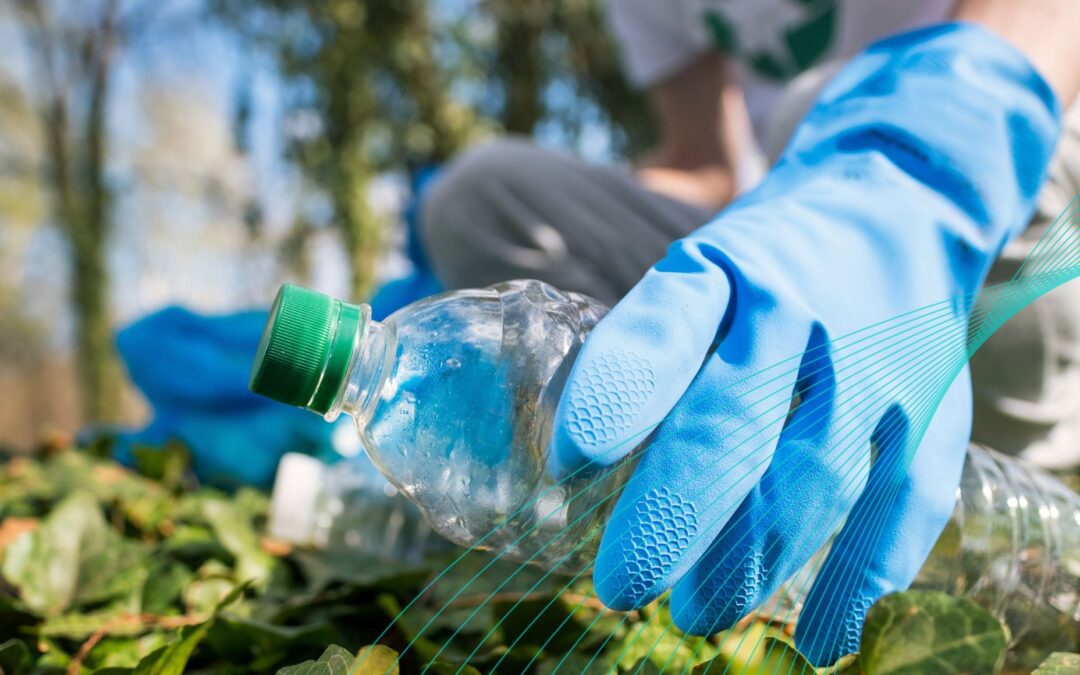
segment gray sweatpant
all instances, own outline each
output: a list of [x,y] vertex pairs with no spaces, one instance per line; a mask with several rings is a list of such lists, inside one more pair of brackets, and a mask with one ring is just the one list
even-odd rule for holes
[[[590,165],[568,154],[543,149],[521,139],[504,139],[470,149],[447,168],[428,194],[421,211],[422,233],[437,276],[450,288],[478,287],[513,278],[535,278],[615,304],[663,254],[668,244],[709,221],[715,214],[647,190],[625,168]],[[1080,281],[1065,286],[1037,301],[998,331],[976,355],[972,363],[975,392],[975,440],[1001,451],[1024,455],[1045,466],[1060,468],[1080,466]],[[1038,216],[1025,234],[1008,246],[990,274],[990,282],[1008,281],[1039,236],[1080,190],[1080,123],[1070,126],[1039,203]]]

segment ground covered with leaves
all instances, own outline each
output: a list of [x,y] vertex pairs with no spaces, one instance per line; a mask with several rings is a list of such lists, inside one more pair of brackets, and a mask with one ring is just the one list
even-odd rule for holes
[[[454,551],[421,565],[405,566],[348,554],[299,550],[262,536],[268,505],[266,495],[249,489],[228,494],[191,485],[182,449],[140,451],[138,473],[87,452],[57,449],[38,457],[0,459],[0,671],[7,675],[50,673],[166,674],[183,673],[284,673],[288,675],[342,675],[346,673],[481,672],[795,673],[828,672],[871,675],[995,672],[1002,664],[1009,635],[997,620],[970,603],[932,592],[910,592],[887,597],[870,610],[859,655],[852,655],[833,668],[816,671],[796,651],[785,628],[755,622],[708,639],[684,637],[672,628],[663,602],[632,613],[609,612],[596,602],[584,578],[564,587],[566,579]],[[1079,673],[1080,656],[1058,653],[1038,673]]]

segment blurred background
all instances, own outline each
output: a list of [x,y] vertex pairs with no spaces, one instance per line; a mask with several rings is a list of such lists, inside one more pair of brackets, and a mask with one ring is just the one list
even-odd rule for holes
[[63,436],[89,423],[138,424],[149,414],[115,358],[114,331],[137,317],[176,303],[207,314],[268,306],[281,281],[291,280],[343,297],[365,300],[380,283],[408,272],[400,214],[411,172],[441,161],[467,145],[504,132],[531,135],[544,145],[569,148],[595,161],[616,162],[651,144],[653,129],[645,101],[624,81],[613,45],[604,29],[598,0],[0,0],[0,392],[0,445],[12,450],[26,449],[52,435]]

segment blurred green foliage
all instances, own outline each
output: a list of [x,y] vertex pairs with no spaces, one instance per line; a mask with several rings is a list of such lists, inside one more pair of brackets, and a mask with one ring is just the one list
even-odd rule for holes
[[[9,46],[25,70],[24,77],[0,68],[0,129],[7,150],[0,152],[0,207],[7,218],[54,224],[64,240],[84,422],[117,419],[120,374],[112,354],[109,256],[125,191],[137,187],[177,189],[178,175],[129,161],[119,148],[138,132],[125,122],[131,96],[115,84],[145,54],[134,47],[141,43],[181,43],[192,24],[221,30],[245,55],[231,113],[236,153],[248,153],[249,126],[266,99],[252,95],[252,80],[267,62],[286,109],[276,130],[305,200],[280,248],[285,266],[304,274],[311,234],[334,227],[350,262],[352,297],[362,300],[370,294],[389,225],[370,203],[371,186],[379,177],[445,161],[470,143],[498,133],[534,134],[571,146],[600,127],[613,155],[634,155],[652,143],[653,131],[647,101],[624,80],[615,48],[603,25],[600,0],[403,0],[392,2],[349,0],[198,0],[191,4],[138,0],[13,2],[2,13],[16,39]],[[205,172],[205,202],[227,200],[252,238],[260,235],[265,208],[256,198],[226,195],[205,166],[191,169]],[[118,164],[124,164],[124,180],[118,180]]]
[[[262,536],[268,506],[265,495],[246,489],[229,496],[210,489],[186,489],[175,473],[185,454],[177,447],[145,455],[145,469],[158,475],[154,480],[87,452],[55,451],[37,460],[18,456],[0,464],[0,674],[15,675],[54,673],[284,673],[288,675],[414,672],[429,664],[431,672],[580,673],[624,672],[833,673],[874,675],[996,672],[1008,635],[995,619],[970,603],[937,593],[913,592],[887,596],[869,612],[860,655],[851,655],[831,669],[813,669],[792,645],[786,628],[754,622],[708,638],[689,638],[674,630],[663,601],[631,613],[610,612],[598,604],[584,579],[569,584],[536,568],[492,561],[482,554],[451,555],[414,566],[396,565],[351,554],[295,549]],[[1068,672],[1069,655],[1059,655],[1043,672]]]
[[[651,119],[643,95],[628,86],[622,75],[615,50],[604,29],[599,0],[496,0],[469,3],[469,9],[454,17],[437,16],[440,3],[423,0],[365,3],[354,0],[212,0],[211,6],[227,26],[238,31],[272,56],[289,87],[293,132],[288,139],[288,153],[310,184],[327,194],[352,267],[354,297],[370,294],[384,227],[367,202],[369,184],[378,175],[446,161],[465,146],[493,133],[533,134],[543,125],[552,125],[571,140],[588,123],[607,125],[618,152],[636,152],[652,140]],[[301,216],[289,252],[301,253],[304,239],[316,225]]]

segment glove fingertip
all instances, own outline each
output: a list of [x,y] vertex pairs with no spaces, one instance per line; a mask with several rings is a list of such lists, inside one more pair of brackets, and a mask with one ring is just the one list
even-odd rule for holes
[[597,596],[605,606],[615,611],[629,611],[638,609],[646,605],[660,595],[664,589],[651,574],[634,560],[624,559],[616,561],[607,560],[612,557],[601,554],[594,569],[594,586]]

